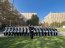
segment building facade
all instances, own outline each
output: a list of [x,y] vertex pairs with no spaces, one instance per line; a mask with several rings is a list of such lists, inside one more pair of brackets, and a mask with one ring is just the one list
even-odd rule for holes
[[32,15],[37,15],[37,13],[21,13],[22,16],[27,20],[31,19]]
[[50,24],[49,25],[54,22],[56,22],[60,23],[64,21],[65,21],[65,13],[49,13],[48,15],[44,17],[44,21],[42,22],[46,23]]

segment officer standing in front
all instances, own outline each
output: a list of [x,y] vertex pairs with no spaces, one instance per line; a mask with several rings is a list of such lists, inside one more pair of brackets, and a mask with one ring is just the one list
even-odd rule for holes
[[34,28],[31,24],[29,27],[30,33],[30,38],[33,39],[33,36]]

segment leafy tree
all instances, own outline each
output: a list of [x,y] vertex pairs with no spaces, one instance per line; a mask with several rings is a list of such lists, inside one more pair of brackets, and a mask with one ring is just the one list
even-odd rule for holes
[[30,19],[26,21],[26,22],[27,27],[30,23],[31,25],[31,19]]
[[7,1],[3,2],[0,4],[1,6],[0,5],[1,9],[0,20],[0,22],[7,25],[8,27],[10,24],[10,22],[12,26],[23,25],[24,24],[24,20],[19,18],[21,15],[20,14],[16,9],[12,11],[11,9],[12,7],[10,3],[8,2],[10,1],[5,0]]
[[44,27],[49,27],[49,24],[44,22]]
[[65,21],[64,20],[61,24],[61,26],[64,26],[65,25]]
[[31,24],[35,25],[39,25],[39,19],[37,15],[32,15],[31,22]]
[[60,27],[61,25],[61,24],[57,22],[53,22],[53,24],[52,22],[50,26],[53,27]]
[[32,18],[26,21],[26,25],[30,25],[28,24],[35,25],[33,26],[39,25],[39,19],[37,15],[32,15]]

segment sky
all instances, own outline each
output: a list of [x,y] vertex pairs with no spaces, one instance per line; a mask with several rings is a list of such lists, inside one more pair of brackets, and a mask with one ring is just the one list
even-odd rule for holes
[[[57,13],[61,12],[65,12],[65,0],[14,0],[14,5],[19,12],[23,13],[26,12],[24,13],[29,12],[33,13],[31,12],[36,13],[37,13],[40,20],[41,22],[43,20],[45,16],[49,14],[51,12]],[[10,1],[12,2],[13,0]]]

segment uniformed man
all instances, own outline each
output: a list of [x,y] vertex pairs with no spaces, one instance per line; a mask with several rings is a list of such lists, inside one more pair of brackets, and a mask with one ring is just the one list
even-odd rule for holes
[[30,25],[29,28],[30,32],[30,36],[32,40],[33,38],[34,27]]

